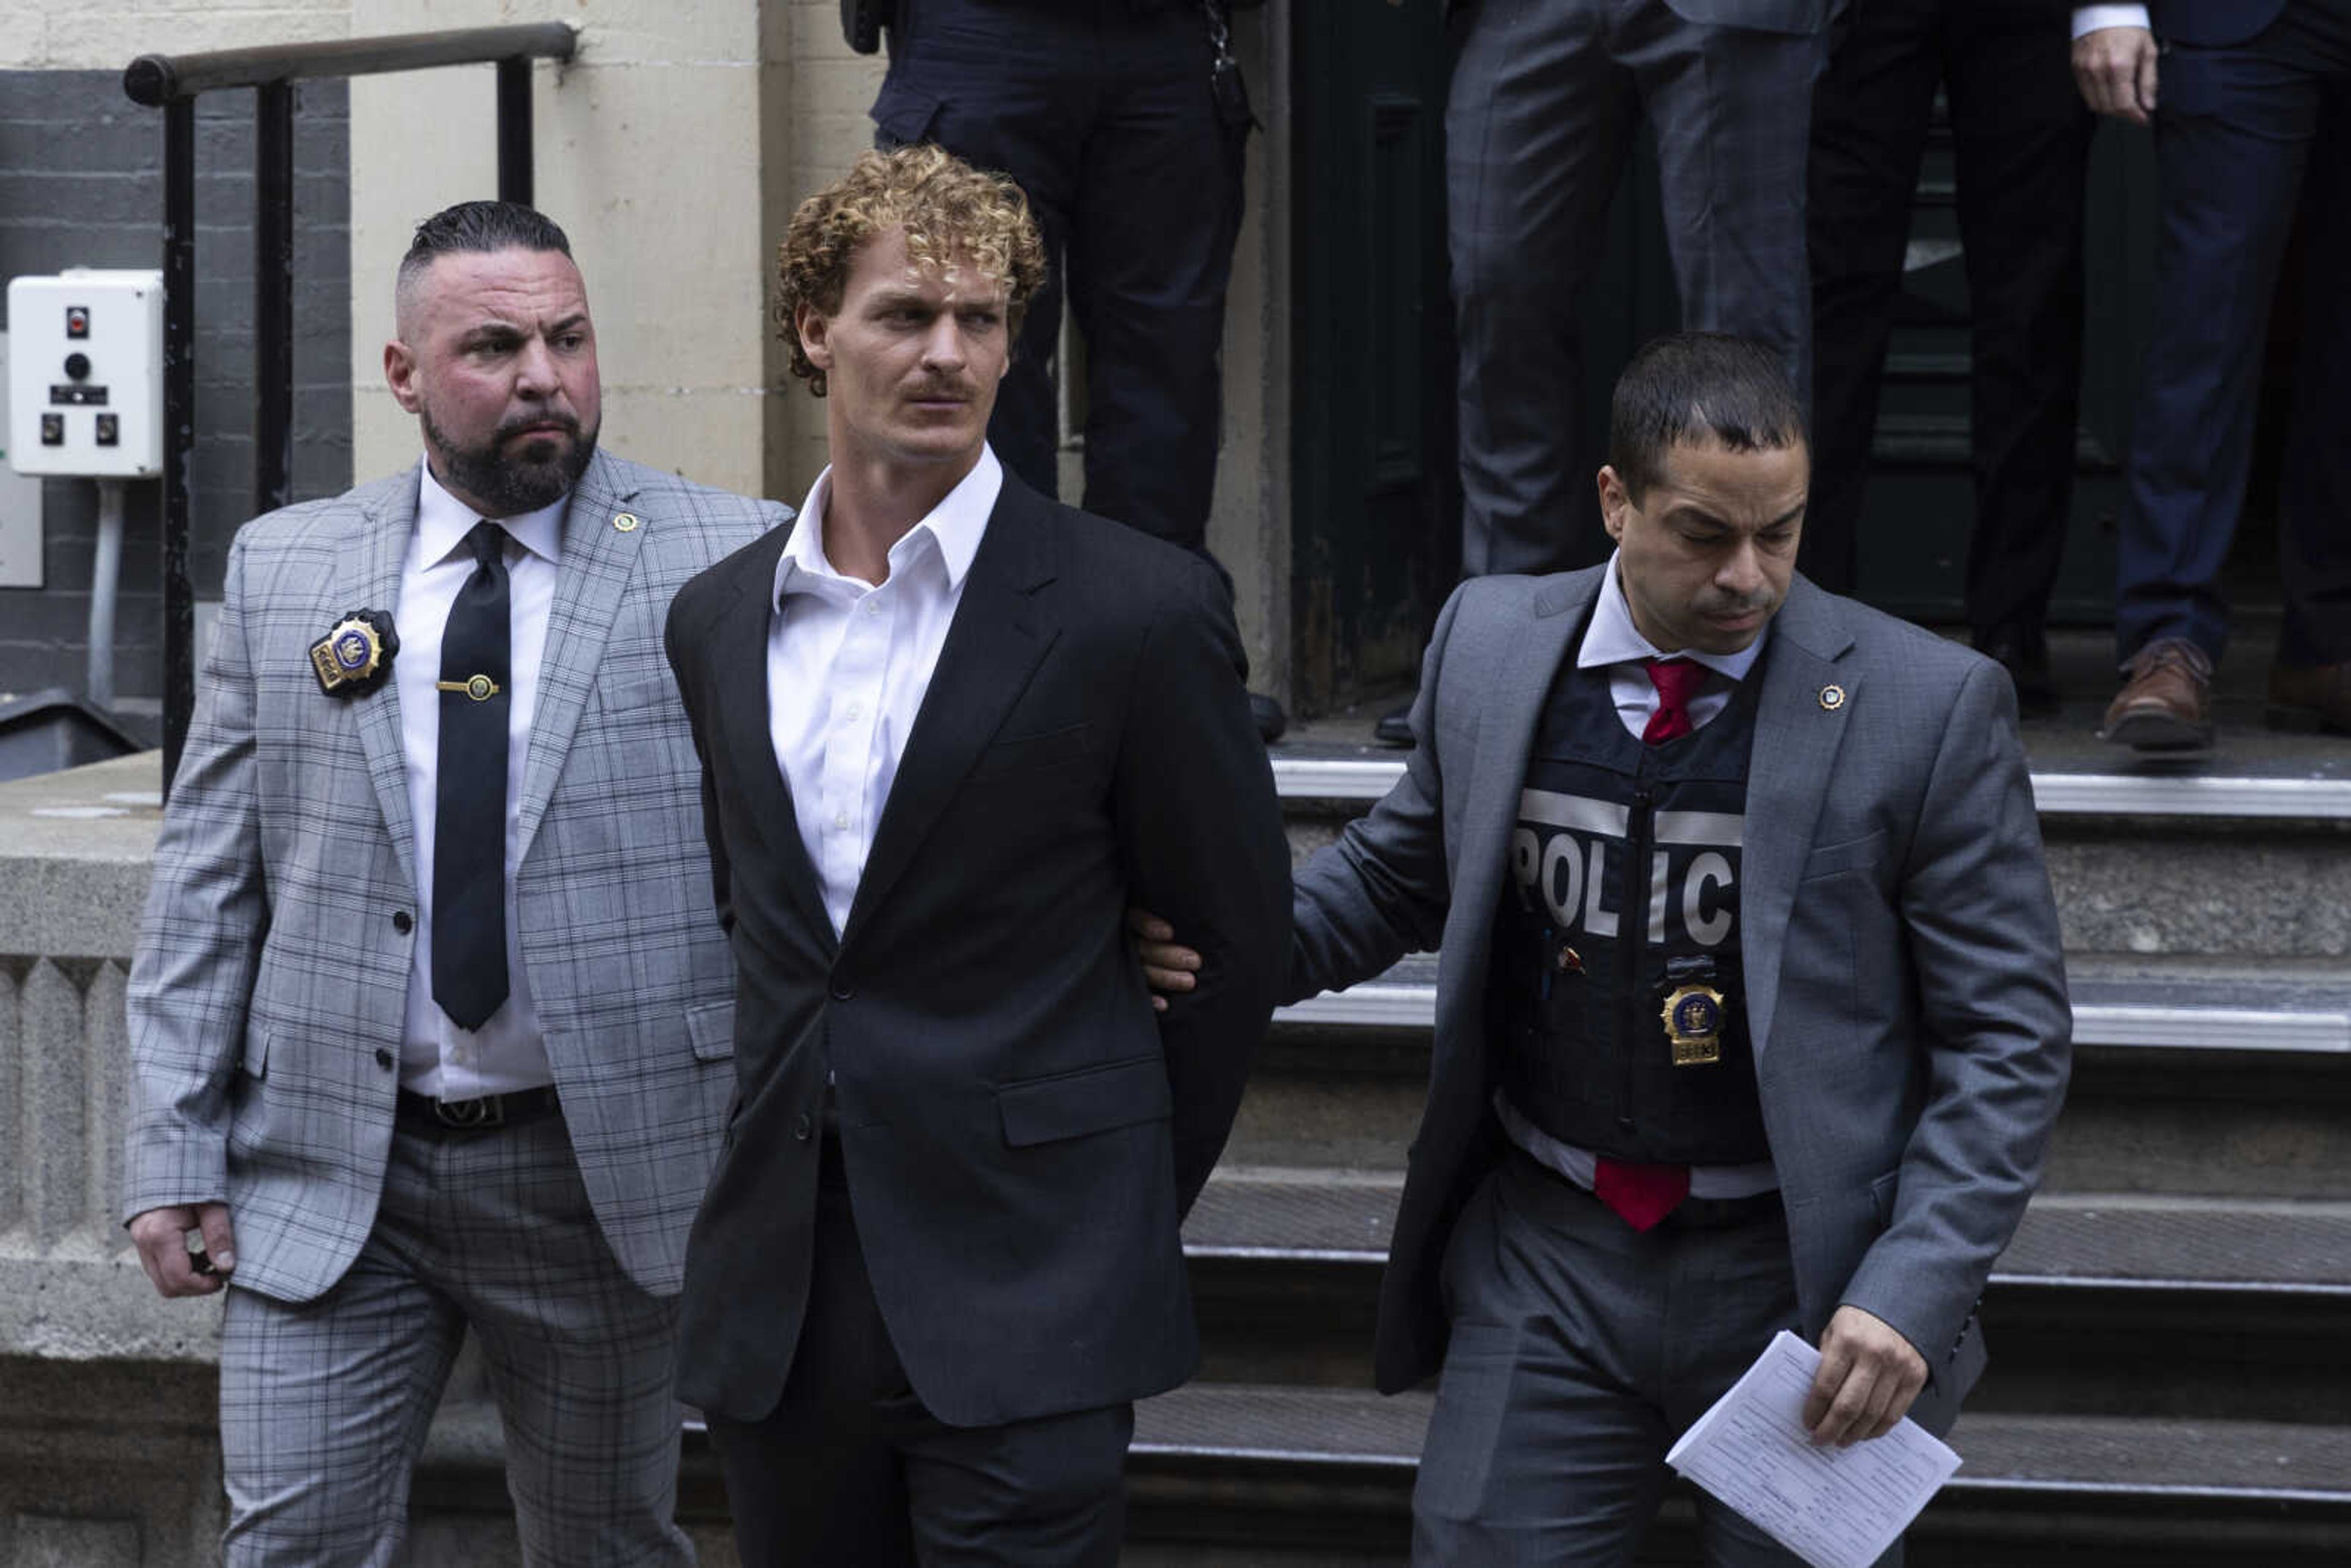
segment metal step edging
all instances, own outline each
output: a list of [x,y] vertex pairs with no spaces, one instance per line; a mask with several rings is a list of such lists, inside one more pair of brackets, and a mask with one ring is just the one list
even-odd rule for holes
[[[2031,777],[2037,807],[2045,815],[2351,821],[2351,779],[2300,779],[2239,776],[2036,773]],[[1284,800],[1373,801],[1384,797],[1404,773],[1402,760],[1275,756],[1273,765],[1278,792]]]

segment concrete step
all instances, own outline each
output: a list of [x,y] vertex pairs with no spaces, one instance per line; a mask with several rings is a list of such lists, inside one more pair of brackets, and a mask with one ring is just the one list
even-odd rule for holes
[[[2131,1568],[2340,1563],[2351,1552],[2351,1427],[2249,1421],[2155,1421],[2102,1416],[1968,1413],[1951,1437],[1965,1464],[1909,1533],[1908,1560],[1916,1568],[1998,1563],[2004,1568]],[[1152,1544],[1151,1563],[1401,1563],[1409,1546],[1409,1492],[1433,1398],[1418,1391],[1389,1398],[1352,1391],[1198,1383],[1141,1405],[1130,1459],[1131,1534]],[[1643,1565],[1697,1562],[1687,1495],[1677,1490],[1642,1552]]]
[[[2351,1198],[2351,974],[2330,959],[2247,961],[2080,955],[2068,961],[2078,1043],[2073,1087],[2052,1149],[2044,1185],[2052,1191],[2138,1191],[2219,1197]],[[1396,1168],[1416,1129],[1426,1080],[1437,960],[1417,955],[1373,982],[1282,1009],[1253,1079],[1227,1158],[1245,1166]]]
[[[2351,1204],[2043,1194],[2032,1202],[2013,1242],[1996,1265],[1982,1307],[1993,1365],[1970,1408],[2209,1417],[2218,1415],[2292,1421],[2337,1418],[2351,1406]],[[1228,1168],[1213,1177],[1186,1225],[1186,1246],[1206,1347],[1205,1376],[1228,1382],[1361,1387],[1368,1384],[1377,1287],[1402,1179],[1395,1173]]]

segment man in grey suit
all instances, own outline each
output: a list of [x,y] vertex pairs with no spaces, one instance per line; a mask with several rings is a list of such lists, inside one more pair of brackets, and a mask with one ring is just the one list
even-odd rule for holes
[[[1600,503],[1618,554],[1599,570],[1467,582],[1440,616],[1413,717],[1416,744],[1399,785],[1296,876],[1291,997],[1365,980],[1416,948],[1441,952],[1429,1098],[1408,1165],[1378,1321],[1377,1383],[1392,1392],[1444,1371],[1415,1497],[1416,1563],[1627,1563],[1666,1481],[1663,1453],[1784,1327],[1816,1341],[1823,1355],[1804,1417],[1820,1442],[1877,1437],[1906,1414],[1940,1432],[1984,1364],[1973,1306],[2034,1185],[2068,1071],[2070,1022],[2057,925],[2007,676],[1990,660],[1815,588],[1792,573],[1809,476],[1802,408],[1768,349],[1694,334],[1648,344],[1619,382]],[[1725,1507],[1699,1500],[1708,1561],[1719,1565],[1795,1562]],[[1138,912],[1153,983],[1178,989],[1189,956]]]
[[692,737],[661,644],[674,589],[787,515],[597,452],[601,387],[585,289],[560,229],[528,207],[469,202],[426,219],[401,267],[386,378],[423,435],[421,467],[250,522],[231,547],[223,606],[164,822],[128,999],[132,1064],[124,1207],[146,1271],[166,1297],[227,1290],[220,1361],[229,1563],[380,1564],[401,1560],[410,1471],[462,1337],[480,1342],[497,1397],[526,1561],[538,1565],[690,1563],[673,1516],[679,1423],[669,1378],[684,1241],[732,1086],[731,961],[711,921]]

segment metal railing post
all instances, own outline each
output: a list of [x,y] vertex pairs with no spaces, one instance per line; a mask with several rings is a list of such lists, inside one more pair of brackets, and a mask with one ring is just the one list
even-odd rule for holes
[[264,84],[256,89],[256,132],[255,269],[255,409],[254,507],[257,515],[282,507],[289,501],[293,367],[294,164],[294,89],[283,81]]
[[534,188],[531,61],[528,57],[511,57],[496,62],[497,164],[499,199],[528,206],[534,203]]
[[165,105],[164,171],[165,209],[163,337],[164,340],[164,451],[162,544],[163,738],[162,790],[168,796],[184,743],[193,704],[193,595],[188,560],[191,523],[191,466],[194,444],[194,99],[182,98]]

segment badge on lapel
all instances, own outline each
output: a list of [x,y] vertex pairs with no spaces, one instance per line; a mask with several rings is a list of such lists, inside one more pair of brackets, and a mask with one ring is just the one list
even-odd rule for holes
[[321,689],[328,695],[349,698],[361,695],[381,685],[400,644],[391,614],[381,611],[358,610],[347,613],[334,623],[326,636],[312,644],[308,652]]

